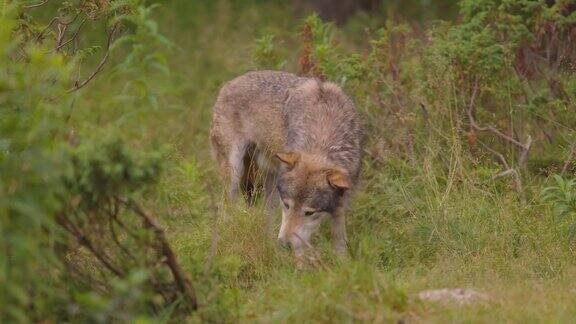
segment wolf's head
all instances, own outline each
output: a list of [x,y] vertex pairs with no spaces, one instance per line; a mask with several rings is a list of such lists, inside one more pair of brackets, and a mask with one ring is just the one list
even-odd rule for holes
[[341,204],[345,191],[351,187],[351,180],[346,170],[333,164],[321,155],[298,152],[277,153],[276,157],[281,163],[277,184],[282,206],[282,221],[278,239],[282,245],[291,245],[298,256],[304,249],[310,246],[310,239],[312,235],[318,228],[323,219],[333,214]]

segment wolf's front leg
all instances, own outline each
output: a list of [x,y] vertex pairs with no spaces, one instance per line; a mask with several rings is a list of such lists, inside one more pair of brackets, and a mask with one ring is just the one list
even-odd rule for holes
[[265,224],[267,233],[274,236],[274,231],[275,215],[278,208],[279,202],[279,196],[276,187],[276,172],[268,171],[265,176],[264,189],[264,208]]
[[347,240],[345,216],[345,207],[339,207],[332,217],[332,225],[331,229],[332,243],[332,247],[336,255],[344,259],[348,257],[347,244]]

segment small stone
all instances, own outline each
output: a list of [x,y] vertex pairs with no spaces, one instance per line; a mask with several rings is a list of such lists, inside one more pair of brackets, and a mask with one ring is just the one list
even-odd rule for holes
[[443,289],[427,290],[419,293],[418,296],[421,300],[431,301],[446,302],[454,302],[460,305],[466,304],[478,301],[486,301],[489,299],[487,295],[472,289],[466,289],[462,288],[450,289]]

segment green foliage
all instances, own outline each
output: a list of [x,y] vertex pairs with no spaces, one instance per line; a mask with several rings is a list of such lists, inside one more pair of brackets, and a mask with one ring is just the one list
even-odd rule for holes
[[266,294],[260,294],[257,300],[248,302],[248,315],[259,315],[262,320],[268,322],[292,321],[335,322],[364,321],[393,321],[401,318],[400,313],[407,309],[408,299],[404,290],[397,286],[395,282],[389,277],[364,264],[352,263],[326,271],[312,271],[302,274],[296,280],[291,276],[281,272],[270,280],[276,281],[272,287],[260,287],[266,290]]
[[444,55],[468,76],[481,79],[497,77],[504,73],[508,74],[519,48],[532,43],[543,36],[550,26],[556,26],[555,33],[560,34],[574,24],[576,16],[572,13],[568,15],[563,14],[563,9],[570,2],[558,1],[549,6],[545,1],[529,0],[516,1],[510,0],[483,0],[479,1],[465,0],[459,3],[463,22],[447,29],[441,28],[436,30],[436,37],[444,37],[433,49]]
[[70,153],[70,161],[74,170],[68,175],[63,180],[70,194],[78,196],[85,208],[92,208],[101,205],[112,196],[122,196],[145,186],[158,179],[161,167],[162,154],[158,152],[144,152],[130,149],[118,138],[105,138],[91,141],[73,148]]
[[286,60],[282,60],[275,44],[275,35],[265,35],[255,40],[255,47],[253,51],[253,59],[258,65],[260,67],[264,69],[274,69],[279,70],[283,68],[286,64]]
[[[548,83],[549,78],[559,78],[562,85],[571,85],[573,73],[554,70],[547,63],[523,61],[518,52],[532,49],[537,56],[543,35],[561,36],[566,29],[558,28],[558,34],[550,34],[546,26],[563,25],[566,17],[565,2],[547,6],[543,1],[461,1],[461,20],[457,23],[439,22],[421,38],[417,27],[389,21],[367,41],[371,46],[358,48],[358,62],[348,63],[350,45],[334,39],[346,39],[346,28],[338,29],[312,15],[305,19],[301,50],[306,55],[300,55],[300,67],[311,67],[309,74],[344,84],[357,102],[368,126],[363,190],[356,196],[349,223],[350,245],[354,260],[402,281],[416,291],[425,287],[477,285],[501,292],[501,287],[515,286],[523,292],[513,297],[523,301],[526,296],[522,282],[526,276],[540,280],[558,279],[573,269],[570,248],[558,243],[557,226],[550,225],[540,204],[521,202],[513,188],[514,182],[494,177],[499,173],[498,158],[478,142],[503,154],[513,167],[518,154],[505,141],[489,132],[470,132],[469,107],[474,104],[474,114],[480,125],[489,124],[523,142],[528,134],[536,136],[553,133],[551,141],[564,147],[572,129],[554,127],[552,123],[573,124],[561,111],[573,106],[573,99],[560,99],[559,91]],[[286,319],[299,320],[300,311],[319,321],[328,321],[343,308],[357,320],[361,315],[348,305],[343,305],[333,292],[339,284],[333,281],[330,287],[317,288],[334,273],[322,268],[313,283],[278,270],[272,279],[261,279],[262,290],[272,302],[258,301],[247,315],[270,321]],[[479,307],[473,306],[474,312],[441,310],[437,319],[491,320]],[[542,179],[520,168],[528,197],[540,191]],[[539,140],[532,148],[529,159],[537,159],[543,152],[555,149]],[[512,312],[517,319],[527,318],[517,312],[517,303],[494,317],[500,319]],[[537,66],[537,73],[523,75],[522,64]],[[326,291],[327,299],[338,306],[324,304],[322,297],[314,296],[316,290]],[[322,235],[317,242],[322,250],[330,245]],[[277,288],[292,297],[269,296]],[[549,318],[564,318],[568,313],[558,312]],[[363,311],[369,310],[373,302],[367,301]],[[354,285],[346,290],[354,295]],[[483,284],[484,280],[496,280],[490,284]],[[357,278],[349,274],[349,282]],[[543,119],[550,123],[542,127]],[[538,127],[547,128],[542,134]],[[354,78],[354,83],[343,82]]]
[[[53,284],[59,274],[59,262],[51,250],[60,236],[51,219],[52,215],[61,207],[58,196],[66,190],[59,178],[68,168],[67,162],[59,154],[63,148],[59,141],[67,131],[62,118],[69,104],[68,99],[56,102],[56,98],[65,95],[66,81],[70,73],[70,67],[59,54],[45,54],[46,47],[30,44],[20,48],[11,31],[18,23],[16,7],[5,4],[0,14],[0,90],[0,262],[0,302],[3,306],[0,311],[0,320],[24,322],[49,313],[54,300],[66,299],[67,293],[65,287]],[[17,51],[23,51],[29,58],[29,62],[12,60]]]
[[75,322],[88,321],[97,323],[124,322],[151,323],[152,319],[145,315],[145,311],[142,304],[142,300],[151,300],[152,296],[143,287],[148,279],[148,275],[145,270],[138,269],[127,275],[126,279],[121,280],[116,278],[112,280],[113,293],[107,297],[92,290],[86,292],[78,293],[74,296],[75,304],[71,307],[70,316]]
[[[164,88],[165,84],[169,84],[170,70],[166,53],[176,46],[160,32],[157,24],[152,16],[154,12],[160,5],[156,4],[149,6],[137,6],[132,14],[119,17],[117,21],[131,32],[119,37],[111,49],[122,48],[125,53],[123,61],[116,65],[111,77],[118,76],[127,81],[124,86],[124,94],[133,97],[133,93],[137,94],[136,98],[140,104],[148,105],[155,109],[159,108],[159,96],[162,92],[158,87]],[[150,74],[156,75],[152,80],[146,76]]]
[[[132,320],[149,313],[148,305],[155,297],[147,284],[145,290],[140,289],[144,281],[158,280],[157,270],[148,271],[151,260],[142,254],[140,263],[126,263],[133,275],[111,280],[106,293],[101,292],[107,286],[80,279],[85,275],[95,272],[98,266],[76,246],[75,240],[84,245],[90,236],[72,237],[62,230],[62,218],[77,223],[79,227],[66,229],[70,232],[84,230],[92,235],[98,233],[105,222],[106,209],[112,197],[126,197],[130,199],[141,193],[144,186],[158,180],[163,154],[128,148],[124,140],[110,131],[104,136],[78,134],[68,122],[74,106],[84,101],[81,94],[71,94],[71,83],[79,67],[94,53],[101,52],[102,48],[87,46],[83,50],[53,49],[55,37],[50,28],[41,27],[40,19],[22,12],[23,6],[3,3],[0,9],[0,294],[0,322],[57,321],[70,318],[80,321]],[[151,9],[136,2],[65,3],[57,10],[61,20],[71,15],[84,16],[96,25],[100,19],[110,24],[133,24],[133,37],[120,38],[114,47],[130,43],[132,55],[140,55],[138,66],[127,64],[135,75],[142,72],[160,56],[147,53],[147,49],[153,47],[152,39],[162,39],[149,17]],[[140,250],[151,243],[141,242]],[[117,74],[128,72],[119,68]],[[139,47],[139,41],[148,45]],[[111,246],[107,253],[117,247]]]
[[356,54],[346,54],[342,48],[335,39],[334,30],[334,26],[321,20],[318,15],[314,14],[309,16],[304,20],[303,27],[303,36],[308,44],[304,45],[310,47],[310,58],[315,66],[313,67],[318,70],[312,72],[343,85],[348,81],[357,79],[361,77],[363,73],[363,65],[361,64],[360,55]]
[[570,239],[574,239],[576,235],[576,180],[572,179],[565,179],[559,175],[553,175],[554,184],[542,189],[542,198],[547,202],[551,203],[553,207],[553,214],[556,220],[560,225],[567,226],[567,228]]

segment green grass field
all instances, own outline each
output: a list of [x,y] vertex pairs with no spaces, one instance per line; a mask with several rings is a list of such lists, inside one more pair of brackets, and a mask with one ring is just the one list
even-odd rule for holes
[[[434,129],[434,136],[417,138],[417,151],[412,161],[384,152],[381,160],[365,158],[361,187],[355,196],[348,220],[351,257],[348,262],[339,263],[331,256],[327,229],[316,238],[318,250],[322,256],[320,264],[305,271],[297,271],[288,252],[276,249],[274,239],[264,232],[262,210],[258,207],[236,206],[222,207],[223,195],[210,155],[207,137],[212,104],[219,88],[228,79],[257,67],[252,58],[255,39],[269,32],[280,36],[288,62],[284,69],[296,71],[298,53],[292,50],[299,24],[286,6],[275,4],[236,7],[221,1],[210,8],[182,2],[164,7],[160,20],[161,30],[178,45],[166,58],[174,72],[172,93],[166,101],[175,101],[173,110],[165,106],[136,121],[147,130],[145,139],[170,145],[170,161],[160,184],[150,195],[149,208],[158,212],[171,240],[200,294],[202,318],[216,321],[303,322],[392,322],[572,322],[576,315],[575,257],[573,246],[553,220],[550,208],[542,202],[539,192],[545,177],[528,177],[525,186],[529,192],[527,201],[521,202],[510,179],[490,179],[499,167],[489,160],[482,165],[473,163],[458,131],[447,127]],[[416,296],[420,291],[441,288],[471,288],[487,294],[489,300],[465,305],[421,301]],[[366,46],[357,31],[361,16],[339,30],[339,40],[350,48]],[[374,130],[380,121],[368,120],[367,150],[377,150],[379,140],[386,136],[386,129]],[[447,91],[439,101],[456,109],[462,104]],[[375,112],[360,105],[366,120]],[[439,126],[447,122],[445,116],[435,116]]]
[[[558,140],[547,142],[544,135],[536,135],[527,166],[521,172],[521,194],[512,177],[492,177],[501,171],[498,160],[480,146],[471,147],[466,116],[471,94],[463,95],[460,80],[451,72],[459,68],[450,64],[441,55],[451,47],[430,47],[425,41],[428,28],[447,29],[442,23],[425,20],[398,40],[398,49],[371,61],[371,40],[388,40],[396,36],[378,36],[377,28],[400,26],[400,21],[359,13],[342,26],[334,28],[339,51],[380,64],[384,72],[391,65],[402,69],[398,78],[386,76],[380,84],[365,81],[364,74],[341,83],[357,103],[366,128],[366,143],[362,177],[347,219],[350,259],[341,262],[330,252],[329,227],[325,224],[314,242],[320,257],[317,264],[298,271],[289,252],[277,248],[275,237],[265,232],[261,205],[228,205],[211,156],[208,137],[212,105],[222,84],[247,71],[266,67],[256,40],[274,34],[274,51],[285,61],[281,69],[298,73],[303,19],[296,16],[289,3],[277,1],[173,1],[162,4],[155,16],[159,29],[174,45],[161,53],[171,71],[134,75],[107,70],[88,86],[67,120],[80,134],[119,133],[140,150],[162,147],[167,156],[160,181],[142,194],[143,205],[159,219],[185,270],[189,272],[202,307],[186,317],[186,321],[287,323],[304,322],[492,323],[497,322],[540,323],[573,322],[576,317],[576,253],[566,225],[555,220],[552,204],[544,200],[541,191],[552,183],[546,173],[539,172],[538,165],[550,160],[561,165],[567,157],[566,144],[573,136],[572,121],[576,84],[573,73],[563,75],[568,100],[560,102],[550,100],[542,111],[536,99],[524,103],[519,91],[523,81],[510,76],[509,81],[487,81],[481,89],[483,109],[477,117],[494,121],[495,126],[523,134],[540,134],[536,125],[549,125]],[[489,296],[486,300],[463,304],[419,300],[420,291],[444,288],[471,288]],[[486,135],[484,141],[514,161],[519,154],[513,146]],[[536,89],[533,95],[547,98],[548,92]],[[347,70],[348,64],[334,66],[335,71]],[[375,93],[382,94],[384,105],[379,105]],[[395,120],[394,109],[403,114]],[[537,119],[536,114],[546,115],[548,119]],[[336,55],[327,50],[327,60]],[[554,122],[565,125],[554,129]],[[477,46],[483,47],[480,35]]]

